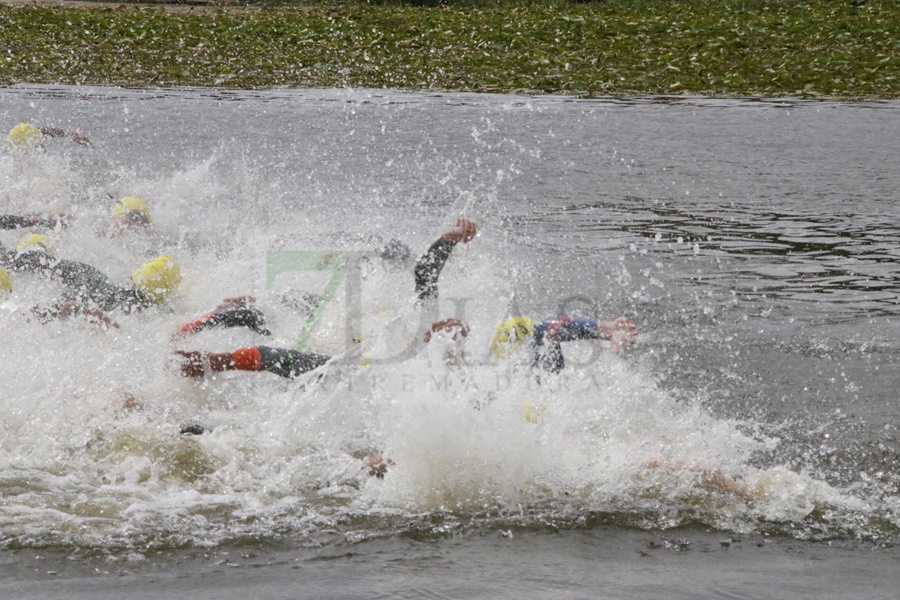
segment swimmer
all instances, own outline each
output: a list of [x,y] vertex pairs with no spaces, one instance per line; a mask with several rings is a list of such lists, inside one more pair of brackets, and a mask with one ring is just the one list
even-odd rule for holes
[[287,378],[295,378],[327,363],[332,357],[289,349],[264,346],[251,346],[224,353],[214,353],[198,351],[174,351],[179,358],[180,373],[185,377],[200,378],[212,373],[235,370],[246,371],[265,371]]
[[83,315],[107,327],[119,327],[104,313],[118,309],[127,315],[164,302],[177,287],[181,280],[180,266],[172,257],[161,255],[145,263],[132,273],[130,284],[122,286],[111,283],[107,276],[91,265],[80,262],[56,258],[49,235],[32,234],[21,241],[15,251],[6,250],[0,243],[0,265],[12,270],[36,272],[61,283],[67,288],[64,301],[48,308],[37,308],[33,311],[39,318],[47,320],[77,315]]
[[498,359],[509,358],[524,346],[531,356],[533,366],[538,366],[552,373],[559,373],[565,366],[561,345],[562,342],[590,339],[610,340],[613,352],[619,352],[623,346],[630,346],[636,343],[637,328],[627,316],[619,317],[611,321],[598,321],[581,317],[566,316],[545,319],[536,324],[532,319],[525,317],[510,317],[500,323],[496,327],[490,343],[493,356]]
[[126,196],[115,202],[110,213],[111,225],[111,234],[118,235],[132,229],[149,227],[151,220],[149,207],[145,201],[141,198],[136,196]]
[[[252,346],[238,349],[232,352],[216,353],[197,351],[175,351],[174,354],[179,357],[180,369],[183,376],[195,378],[203,377],[211,373],[236,370],[245,371],[264,371],[276,374],[286,378],[295,378],[327,363],[331,357],[307,352],[266,346]],[[433,324],[423,340],[427,343],[431,338],[431,334],[438,331],[455,332],[462,330],[462,338],[468,334],[468,327],[455,319],[448,319]]]
[[19,154],[26,154],[43,147],[44,138],[51,138],[68,137],[79,145],[92,146],[90,140],[82,133],[74,129],[48,128],[42,128],[26,123],[20,123],[10,130],[7,139],[7,146],[10,151]]
[[[377,479],[383,479],[387,472],[389,466],[393,466],[396,464],[390,459],[384,457],[382,453],[377,453],[360,458],[354,455],[354,459],[361,461],[360,469],[365,470],[368,475]],[[184,436],[199,436],[213,432],[214,428],[198,423],[187,423],[180,426],[179,431],[179,435]]]
[[[255,298],[251,296],[241,296],[226,299],[212,311],[182,325],[172,338],[177,339],[203,330],[243,326],[263,335],[271,335],[266,326],[266,319],[262,312],[253,306]],[[466,243],[472,239],[476,232],[476,225],[467,219],[458,219],[453,227],[442,235],[417,262],[415,267],[416,295],[420,300],[434,298],[437,293],[437,281],[441,272],[449,258],[451,249],[460,242]],[[308,310],[312,310],[321,298],[314,294],[308,293],[304,295]],[[392,257],[398,253],[397,246],[398,242],[394,241]]]

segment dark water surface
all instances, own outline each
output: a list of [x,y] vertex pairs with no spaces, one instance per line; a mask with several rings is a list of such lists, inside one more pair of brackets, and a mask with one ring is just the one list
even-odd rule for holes
[[[178,257],[186,274],[183,292],[167,309],[121,320],[122,329],[104,333],[79,323],[37,324],[23,316],[47,287],[17,275],[14,295],[0,304],[5,345],[0,360],[0,596],[25,598],[330,597],[895,598],[900,496],[898,385],[900,381],[900,174],[900,104],[686,98],[600,101],[477,95],[426,95],[363,90],[231,92],[36,87],[0,90],[2,123],[76,127],[91,135],[93,149],[53,139],[34,157],[0,156],[0,213],[64,209],[76,217],[68,231],[52,232],[60,252],[124,280],[143,257],[164,251]],[[273,252],[298,249],[361,250],[397,237],[418,253],[460,215],[479,223],[479,237],[455,252],[442,278],[442,311],[470,321],[469,365],[451,364],[435,343],[412,359],[364,368],[339,360],[320,383],[291,384],[269,375],[232,374],[199,384],[182,380],[167,364],[173,328],[229,295],[253,292],[272,319],[273,339],[238,332],[197,338],[190,347],[222,350],[257,343],[291,346],[304,322],[278,287],[322,286],[322,280],[267,281],[266,264]],[[538,386],[485,351],[494,323],[510,313],[540,316],[574,313],[607,319],[627,313],[640,327],[639,343],[621,357],[582,343],[567,349],[568,369]],[[366,353],[387,346],[411,282],[375,270],[362,280]],[[144,238],[110,240],[99,234],[113,198],[139,194],[152,205],[154,233]],[[312,330],[312,350],[340,353],[345,313],[335,313]],[[384,481],[366,477],[357,459],[379,449],[396,460]],[[123,416],[108,407],[123,387],[139,398],[144,410]],[[193,438],[177,435],[180,423],[200,420],[214,432]],[[7,231],[0,241],[13,246],[20,232]]]
[[420,597],[455,598],[813,598],[836,599],[855,595],[875,600],[895,598],[897,551],[850,544],[811,544],[786,540],[730,537],[688,530],[665,535],[600,527],[589,530],[558,533],[534,532],[450,539],[425,543],[399,539],[366,542],[350,549],[261,551],[257,549],[222,549],[199,556],[181,557],[165,556],[150,560],[148,565],[61,566],[45,555],[35,557],[30,552],[3,562],[8,575],[0,587],[6,597],[55,599],[60,598],[135,599],[189,596],[202,599],[323,597],[328,598],[397,598]]

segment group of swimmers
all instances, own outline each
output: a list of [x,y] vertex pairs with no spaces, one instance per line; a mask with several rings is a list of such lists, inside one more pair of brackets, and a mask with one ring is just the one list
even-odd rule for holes
[[[164,254],[146,262],[133,272],[130,283],[116,286],[103,272],[86,263],[55,257],[51,238],[46,234],[31,233],[21,240],[15,249],[6,249],[0,242],[0,290],[11,290],[12,282],[9,272],[28,271],[46,276],[62,284],[66,290],[61,301],[36,311],[41,320],[81,316],[108,327],[118,327],[110,313],[130,314],[165,302],[176,289],[181,280],[180,267],[174,258]],[[604,322],[582,317],[564,316],[535,321],[523,316],[511,316],[496,326],[491,342],[491,352],[496,359],[510,358],[522,347],[528,348],[533,365],[552,372],[559,372],[565,366],[560,343],[580,339],[610,340],[613,350],[634,343],[637,329],[627,316]],[[176,350],[182,375],[193,377],[229,370],[266,371],[285,377],[295,377],[324,365],[330,356],[266,346],[252,346],[224,353]],[[455,224],[434,242],[414,265],[415,293],[418,302],[429,302],[437,297],[439,276],[457,244],[470,242],[478,232],[475,223],[467,219],[458,219]],[[175,337],[183,337],[209,328],[244,327],[266,335],[265,318],[249,296],[226,300],[213,311],[185,324]],[[86,136],[74,130],[41,128],[28,124],[19,124],[10,131],[7,142],[11,152],[30,152],[41,147],[45,137],[68,137],[81,144],[91,144]],[[137,196],[126,196],[115,203],[110,212],[111,225],[119,231],[150,226],[151,219],[148,204]],[[37,227],[49,230],[67,226],[68,220],[65,214],[0,215],[0,229]],[[467,337],[469,327],[455,319],[445,319],[435,323],[425,334],[423,341],[430,339],[432,332],[447,331],[459,339]],[[396,249],[386,248],[382,255],[397,255]],[[402,255],[411,254],[404,246]],[[393,240],[395,246],[404,244]]]
[[[181,281],[180,265],[170,255],[160,255],[136,268],[127,284],[115,284],[102,272],[89,264],[57,257],[49,233],[69,225],[69,217],[63,214],[0,215],[0,230],[40,228],[48,233],[29,233],[12,250],[0,243],[0,295],[12,290],[13,278],[17,272],[36,273],[62,284],[64,291],[62,299],[48,307],[36,308],[34,312],[42,321],[80,316],[107,328],[120,327],[113,317],[116,312],[126,315],[165,303],[175,292]],[[635,343],[637,329],[627,316],[604,322],[577,316],[558,316],[537,321],[523,316],[510,316],[495,327],[490,345],[493,356],[498,360],[509,358],[527,348],[528,361],[536,368],[555,373],[565,368],[561,343],[574,340],[597,339],[610,341],[613,350]],[[255,345],[221,353],[195,350],[174,350],[179,372],[186,377],[199,378],[213,373],[232,370],[267,372],[291,379],[317,369],[332,360],[330,356],[262,345]],[[457,244],[468,244],[477,234],[475,222],[461,217],[432,244],[413,267],[416,300],[421,303],[432,302],[437,297],[440,274]],[[266,318],[249,295],[225,300],[212,311],[185,323],[172,338],[182,340],[200,331],[215,328],[244,327],[267,336]],[[90,145],[89,139],[79,131],[36,127],[20,123],[9,132],[7,143],[10,152],[23,153],[40,149],[47,137],[67,137],[79,144]],[[146,202],[137,196],[126,196],[115,203],[110,210],[110,223],[119,232],[151,226],[150,211]],[[436,333],[444,333],[460,342],[468,336],[469,326],[455,318],[436,321],[424,334],[421,341],[426,344]],[[381,253],[387,261],[393,256],[411,254],[402,242],[392,241]]]
[[[122,285],[113,284],[104,273],[89,264],[56,257],[50,233],[69,226],[68,215],[53,212],[22,215],[0,215],[0,230],[39,229],[48,233],[30,233],[21,239],[15,249],[7,249],[0,241],[0,298],[12,291],[16,272],[30,272],[48,277],[66,288],[61,301],[34,310],[42,321],[80,316],[107,328],[119,328],[111,316],[117,312],[126,315],[162,304],[175,293],[181,281],[181,270],[175,259],[164,253],[144,263],[132,273],[130,281]],[[558,374],[565,366],[561,344],[573,340],[593,339],[608,340],[614,353],[636,342],[637,328],[627,316],[607,321],[564,315],[537,320],[512,314],[496,326],[490,341],[490,352],[497,361],[522,356],[525,363],[538,370]],[[329,356],[261,345],[220,352],[174,350],[180,374],[196,379],[213,373],[232,370],[267,372],[291,379],[316,370],[331,361]],[[414,264],[415,296],[419,303],[431,303],[437,298],[439,276],[457,244],[468,244],[477,234],[475,222],[462,218],[438,238]],[[184,323],[172,337],[181,342],[202,330],[242,326],[262,335],[270,335],[265,317],[249,295],[224,300],[212,311]],[[746,485],[724,475],[720,470],[658,457],[641,463],[645,470],[687,471],[697,474],[700,487],[749,499],[755,495]],[[11,129],[6,140],[9,153],[22,155],[42,150],[47,138],[67,138],[78,145],[91,146],[89,138],[78,130],[40,127],[22,122]],[[138,196],[126,196],[112,204],[108,226],[114,235],[151,227],[150,207]],[[438,333],[461,343],[469,335],[469,326],[456,318],[435,321],[423,334],[420,342],[427,343]],[[412,254],[406,245],[393,239],[378,252],[385,261],[403,265],[410,263]],[[370,475],[381,478],[393,462],[379,453],[363,458],[363,465]],[[203,434],[207,428],[194,424],[181,428],[181,434]],[[131,395],[124,391],[123,408],[130,410],[139,405]],[[305,295],[313,305],[320,299],[313,293]]]
[[[491,342],[492,355],[498,359],[510,358],[520,349],[527,347],[532,365],[557,374],[565,367],[561,342],[588,339],[610,340],[614,352],[635,342],[637,327],[625,316],[606,322],[581,317],[565,316],[535,321],[526,317],[510,317],[496,326]],[[181,369],[183,376],[202,377],[210,373],[232,370],[265,371],[290,378],[309,372],[327,363],[331,357],[324,355],[266,346],[252,346],[225,353],[212,353],[200,351],[175,351],[182,358]],[[459,219],[417,261],[414,270],[416,299],[421,303],[435,301],[437,294],[439,277],[455,245],[471,241],[476,236],[476,224],[467,219]],[[186,335],[212,327],[244,326],[260,333],[267,333],[264,316],[243,297],[226,301],[212,312],[182,326],[179,334]],[[470,326],[454,317],[434,322],[424,333],[421,341],[427,344],[435,333],[441,332],[460,342],[468,336]]]

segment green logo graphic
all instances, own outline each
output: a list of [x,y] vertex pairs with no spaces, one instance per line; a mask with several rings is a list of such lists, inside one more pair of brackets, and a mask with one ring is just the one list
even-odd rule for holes
[[309,316],[301,332],[295,342],[293,348],[299,351],[303,350],[307,343],[311,334],[346,275],[348,260],[346,252],[321,250],[319,251],[271,251],[267,253],[267,265],[266,286],[270,289],[278,275],[289,272],[331,272],[330,276],[321,295],[321,299]]

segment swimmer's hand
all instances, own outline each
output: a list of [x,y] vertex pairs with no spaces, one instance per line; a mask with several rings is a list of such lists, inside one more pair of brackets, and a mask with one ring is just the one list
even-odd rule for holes
[[176,357],[175,361],[183,377],[201,378],[206,376],[207,371],[218,372],[229,370],[234,368],[234,361],[231,353],[211,353],[200,351],[183,351],[177,350],[173,352]]
[[600,338],[611,342],[612,346],[612,351],[617,353],[622,349],[623,345],[634,345],[636,341],[637,331],[637,327],[632,323],[628,317],[623,316],[611,321],[598,323],[597,331]]
[[469,328],[467,324],[455,318],[449,318],[433,323],[429,331],[425,331],[424,340],[426,343],[430,341],[433,333],[444,332],[451,335],[452,339],[457,341],[468,336]]
[[363,461],[368,470],[368,474],[379,479],[383,479],[388,469],[388,465],[392,466],[395,464],[392,460],[384,458],[383,454],[379,453],[371,456],[366,457]]
[[209,363],[206,353],[199,351],[182,351],[178,350],[173,353],[178,357],[176,360],[182,376],[194,378],[201,378],[205,376],[206,372],[206,367]]
[[477,232],[475,223],[467,219],[461,218],[456,221],[454,227],[443,234],[442,237],[445,241],[454,244],[461,243],[467,243],[474,238]]

